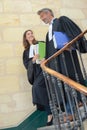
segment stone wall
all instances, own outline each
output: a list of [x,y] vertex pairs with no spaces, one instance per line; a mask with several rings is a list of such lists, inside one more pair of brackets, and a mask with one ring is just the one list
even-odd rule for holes
[[[52,9],[54,12],[56,17],[58,17],[61,15],[65,15],[69,17],[75,21],[81,28],[82,30],[87,29],[87,0],[81,1],[83,0],[72,0],[74,1],[66,0],[0,0],[0,128],[5,127],[15,126],[25,119],[35,108],[32,104],[31,87],[27,80],[26,73],[26,71],[23,65],[22,60],[23,47],[22,44],[22,38],[23,34],[26,29],[30,29],[34,30],[35,36],[38,40],[45,40],[45,36],[48,29],[48,26],[43,23],[42,22],[37,15],[36,12],[40,9],[44,7],[48,7]],[[87,56],[87,55],[84,55],[84,59],[86,62]],[[87,65],[87,62],[84,63]]]

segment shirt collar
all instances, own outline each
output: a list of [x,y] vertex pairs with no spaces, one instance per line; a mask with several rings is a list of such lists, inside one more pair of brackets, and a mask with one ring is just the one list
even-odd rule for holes
[[53,24],[53,22],[55,18],[53,18],[50,23],[51,24]]

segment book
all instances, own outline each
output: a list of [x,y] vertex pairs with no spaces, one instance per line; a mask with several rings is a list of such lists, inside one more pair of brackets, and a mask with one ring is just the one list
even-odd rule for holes
[[39,59],[42,60],[44,57],[45,59],[46,51],[46,43],[41,41],[40,41],[38,45],[39,45],[38,48],[38,54],[40,55]]
[[36,60],[36,63],[39,64],[40,64],[40,62],[44,57],[45,59],[46,49],[46,43],[41,41],[39,41],[38,44],[35,45],[34,50],[35,54],[39,54],[39,59]]
[[64,45],[70,41],[70,40],[66,34],[62,32],[60,32],[54,31],[54,35],[56,42],[58,50],[59,49],[61,49]]

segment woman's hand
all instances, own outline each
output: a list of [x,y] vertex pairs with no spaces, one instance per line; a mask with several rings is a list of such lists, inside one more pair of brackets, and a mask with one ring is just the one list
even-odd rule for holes
[[35,59],[39,59],[39,54],[38,54],[34,55],[34,56],[32,60],[33,62],[37,60]]
[[43,58],[40,63],[41,65],[45,60],[45,58]]

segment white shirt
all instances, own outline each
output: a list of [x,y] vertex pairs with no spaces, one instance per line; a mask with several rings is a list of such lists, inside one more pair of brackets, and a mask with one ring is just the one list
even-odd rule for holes
[[50,23],[49,26],[49,35],[48,33],[49,41],[53,40],[52,39],[52,26],[54,18],[53,18]]
[[54,47],[57,48],[56,39],[55,41],[55,37],[56,36],[52,35],[52,28],[53,20],[56,18],[53,18],[50,23],[49,26],[49,30],[48,37],[50,42],[53,38]]

